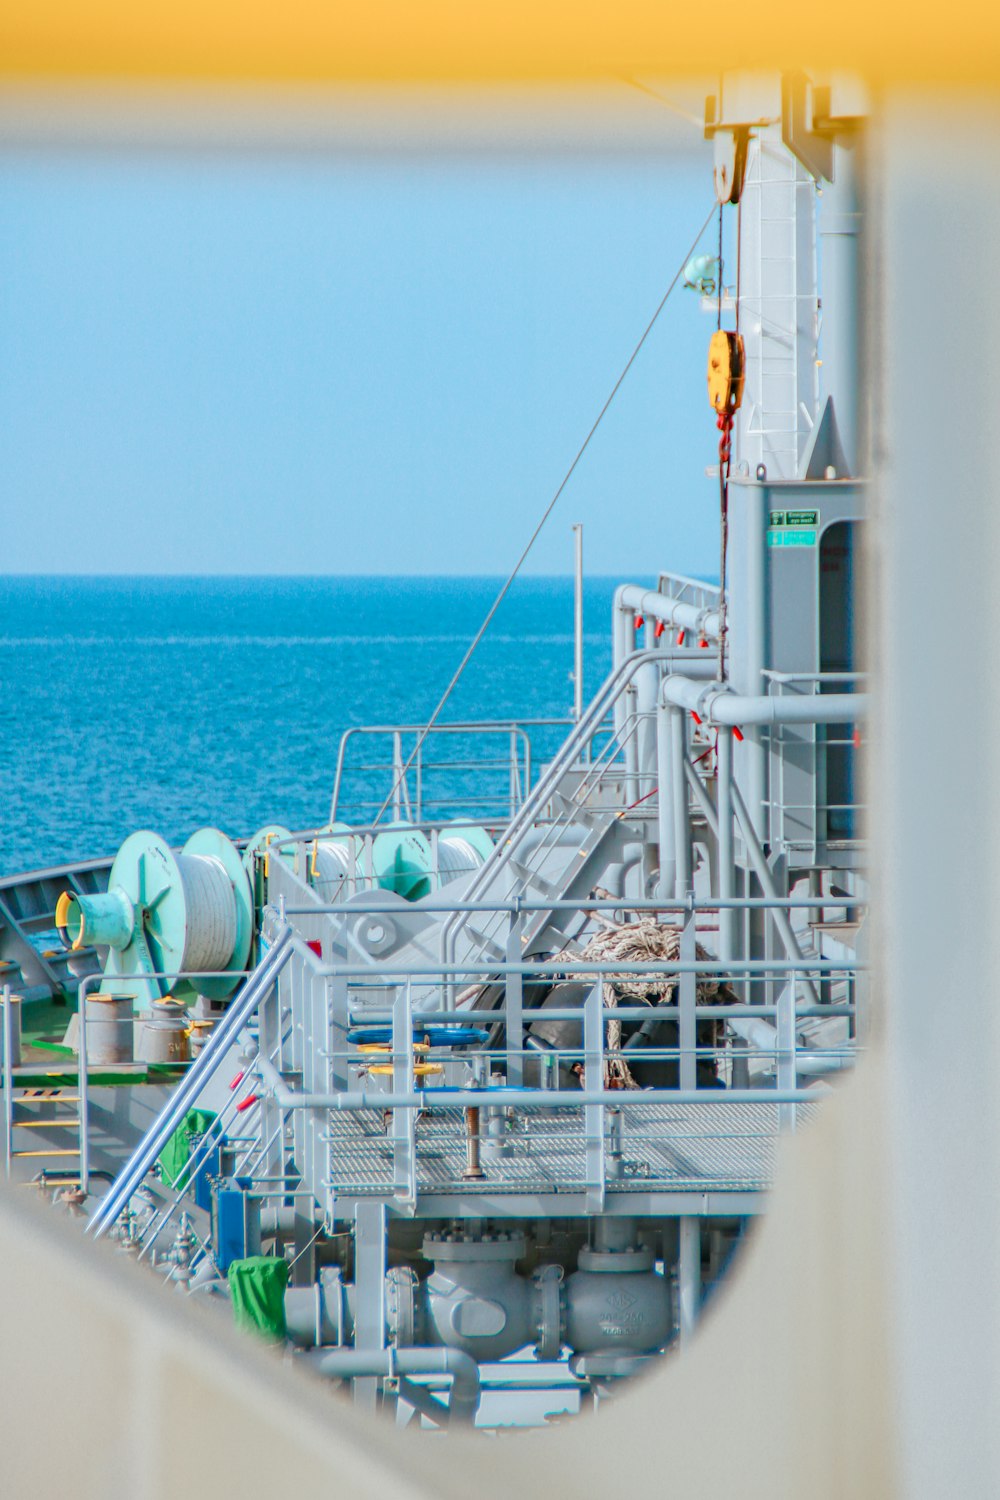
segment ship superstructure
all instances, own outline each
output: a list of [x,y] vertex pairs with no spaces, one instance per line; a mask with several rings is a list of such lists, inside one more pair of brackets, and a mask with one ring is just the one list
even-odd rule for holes
[[[807,1121],[864,1036],[866,891],[857,763],[866,708],[853,613],[861,519],[857,361],[860,107],[848,84],[775,77],[725,79],[706,110],[720,207],[736,245],[732,276],[717,256],[692,271],[726,354],[714,377],[723,550],[720,588],[664,571],[655,590],[623,582],[613,601],[613,670],[539,771],[531,721],[420,727],[390,724],[344,736],[329,822],[306,833],[271,824],[238,848],[216,830],[199,830],[178,852],[150,833],[132,834],[113,862],[11,883],[0,893],[9,984],[3,1009],[7,1167],[36,1173],[87,1213],[89,1233],[109,1236],[191,1295],[231,1300],[236,1315],[352,1391],[358,1403],[430,1425],[524,1421],[525,1412],[598,1403],[691,1331],[747,1226],[765,1207],[776,1136]],[[25,1013],[42,993],[76,996],[78,1022],[67,1034],[66,1080],[40,1093],[38,1064],[18,1051]],[[452,744],[465,774],[502,775],[503,787],[456,822],[449,792],[434,789],[432,746]],[[371,784],[370,744],[385,768],[374,808],[347,802],[352,766]],[[54,927],[64,946],[46,950],[34,939]]]

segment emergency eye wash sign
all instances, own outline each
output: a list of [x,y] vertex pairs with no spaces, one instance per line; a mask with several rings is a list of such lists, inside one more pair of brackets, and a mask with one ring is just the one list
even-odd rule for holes
[[769,512],[769,526],[767,536],[768,545],[772,547],[814,547],[817,543],[820,514],[818,510],[803,510],[775,511]]

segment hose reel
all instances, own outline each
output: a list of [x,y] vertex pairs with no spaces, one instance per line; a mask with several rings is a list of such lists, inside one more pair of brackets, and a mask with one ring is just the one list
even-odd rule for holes
[[472,825],[454,824],[440,834],[437,841],[437,869],[431,843],[423,833],[410,825],[399,823],[391,826],[375,837],[372,849],[372,865],[375,882],[380,888],[392,891],[410,901],[420,900],[447,883],[479,868],[493,850],[493,841],[484,829]]
[[[227,998],[236,989],[249,957],[253,928],[253,903],[249,879],[236,846],[218,829],[203,828],[191,836],[177,855],[158,834],[143,830],[127,837],[113,862],[107,893],[91,895],[63,892],[56,907],[56,927],[65,946],[72,950],[88,946],[108,948],[102,989],[105,994],[132,997],[138,1008],[145,1008],[167,997],[188,998],[198,993],[216,1001]],[[192,971],[207,977],[176,980],[165,976]]]
[[346,825],[334,822],[323,836],[314,842],[309,869],[313,884],[325,902],[332,904],[346,900],[358,889],[364,873],[360,855],[361,842]]

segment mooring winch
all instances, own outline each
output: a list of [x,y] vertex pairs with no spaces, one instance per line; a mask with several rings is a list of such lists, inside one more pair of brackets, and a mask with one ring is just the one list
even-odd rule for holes
[[106,894],[62,893],[54,915],[58,932],[67,948],[107,947],[102,993],[131,997],[139,1010],[170,996],[184,998],[199,994],[214,1000],[226,999],[235,990],[248,963],[253,929],[253,903],[250,882],[237,847],[218,829],[204,828],[193,834],[176,854],[161,836],[145,830],[126,838],[113,863]]

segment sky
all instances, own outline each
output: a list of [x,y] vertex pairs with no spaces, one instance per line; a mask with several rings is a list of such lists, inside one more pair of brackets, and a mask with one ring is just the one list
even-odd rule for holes
[[[8,573],[323,574],[503,574],[516,560],[714,202],[705,151],[685,155],[374,154],[78,149],[55,147],[0,152],[0,484],[4,514],[0,567]],[[584,522],[586,570],[600,574],[717,571],[717,512],[706,470],[717,440],[703,375],[711,323],[693,292],[676,289],[526,565],[536,574],[571,571],[573,522]]]

